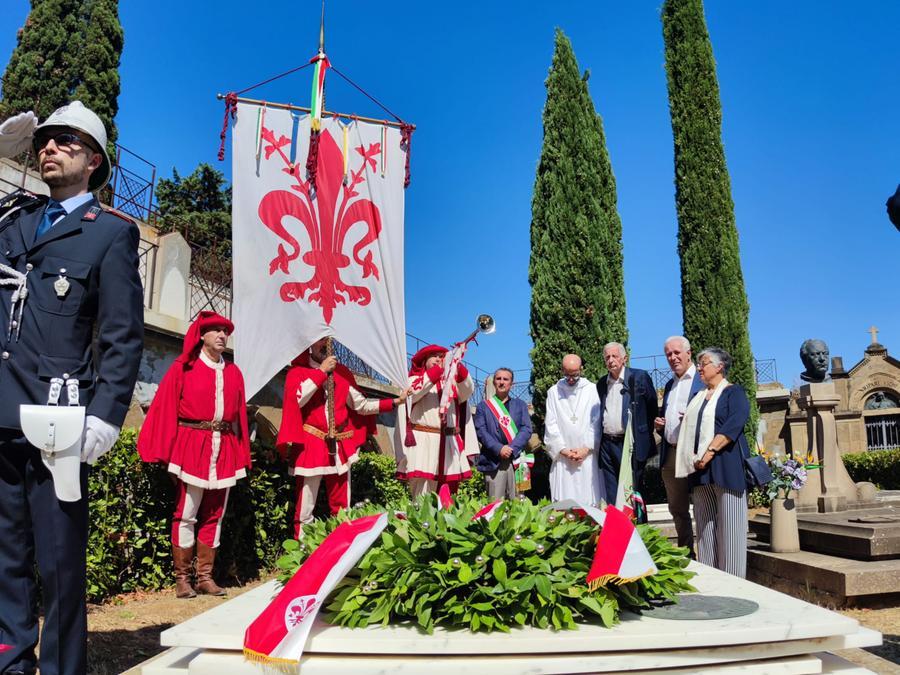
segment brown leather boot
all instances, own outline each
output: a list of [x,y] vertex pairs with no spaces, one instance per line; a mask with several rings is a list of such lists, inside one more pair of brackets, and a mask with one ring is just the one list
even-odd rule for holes
[[193,547],[181,547],[173,546],[173,555],[176,585],[176,598],[191,598],[196,597],[196,593],[192,587],[190,578],[193,555]]
[[222,596],[226,595],[226,591],[217,585],[214,581],[212,577],[213,568],[216,555],[216,549],[210,547],[197,540],[197,583],[196,588],[199,593],[217,596]]

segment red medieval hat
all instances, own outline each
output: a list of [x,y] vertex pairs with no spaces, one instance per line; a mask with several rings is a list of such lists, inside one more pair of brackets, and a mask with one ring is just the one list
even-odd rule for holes
[[205,310],[201,311],[185,335],[181,360],[186,361],[191,360],[195,358],[203,335],[210,329],[222,327],[229,336],[234,332],[234,325],[231,320],[211,311]]
[[418,350],[411,360],[411,364],[409,372],[409,376],[415,376],[421,374],[425,371],[425,364],[430,357],[436,355],[441,355],[446,354],[449,350],[443,346],[432,344]]

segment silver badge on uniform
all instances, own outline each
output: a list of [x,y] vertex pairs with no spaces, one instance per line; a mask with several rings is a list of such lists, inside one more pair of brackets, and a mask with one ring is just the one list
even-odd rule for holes
[[67,270],[61,267],[59,277],[54,283],[54,288],[58,298],[63,299],[70,289],[70,283],[65,275],[66,271]]

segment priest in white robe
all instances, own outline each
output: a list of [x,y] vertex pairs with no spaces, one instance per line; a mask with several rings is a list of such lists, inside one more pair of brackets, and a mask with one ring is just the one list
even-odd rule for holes
[[570,354],[564,357],[562,365],[564,377],[551,387],[547,394],[545,423],[544,446],[553,462],[550,473],[550,487],[553,500],[573,499],[587,505],[596,505],[606,498],[602,490],[597,455],[601,430],[599,422],[600,412],[600,403],[595,384],[581,376],[582,362],[578,355]]

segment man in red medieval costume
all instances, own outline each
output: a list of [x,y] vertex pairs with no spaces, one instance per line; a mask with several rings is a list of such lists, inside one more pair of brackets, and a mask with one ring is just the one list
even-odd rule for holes
[[397,478],[408,480],[412,497],[435,491],[443,484],[448,484],[451,492],[455,492],[460,482],[471,476],[469,456],[480,453],[476,434],[466,402],[474,392],[474,384],[464,364],[460,362],[456,369],[457,400],[450,405],[456,405],[455,426],[449,427],[446,423],[446,417],[441,415],[439,409],[443,385],[444,360],[448,350],[440,345],[430,345],[421,349],[413,356],[409,373],[409,402],[405,446],[399,449],[397,460]]
[[251,460],[243,376],[237,366],[223,359],[227,340],[234,327],[231,321],[213,312],[203,310],[187,332],[183,350],[164,377],[153,400],[138,439],[138,450],[143,461],[165,463],[175,482],[176,494],[172,533],[177,598],[189,598],[197,595],[189,582],[195,542],[197,554],[197,592],[219,596],[226,593],[213,581],[212,572],[230,487],[247,475]]
[[[375,414],[392,410],[406,400],[406,391],[392,399],[369,399],[361,393],[350,370],[327,354],[327,338],[322,338],[294,360],[286,378],[282,420],[277,441],[278,450],[289,462],[290,472],[297,479],[297,499],[294,518],[295,538],[301,538],[303,524],[311,522],[321,479],[324,475],[331,514],[350,505],[350,467],[357,459],[358,448],[365,443],[369,433],[374,433]],[[334,440],[329,438],[328,374],[333,374]]]

